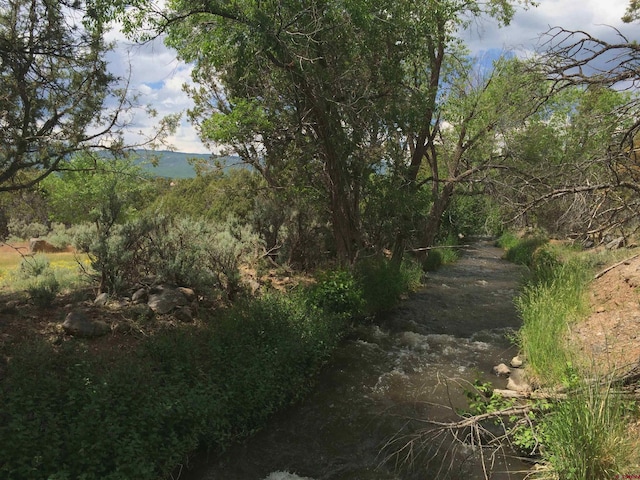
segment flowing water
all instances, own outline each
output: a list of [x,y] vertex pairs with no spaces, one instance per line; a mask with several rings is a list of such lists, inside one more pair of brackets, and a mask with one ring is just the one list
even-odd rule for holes
[[[313,392],[302,402],[275,417],[263,431],[219,457],[211,458],[181,478],[189,480],[285,480],[303,477],[314,480],[364,480],[387,479],[415,480],[440,479],[460,480],[485,478],[479,449],[452,440],[444,435],[435,438],[411,435],[428,426],[420,420],[443,421],[457,420],[455,409],[468,406],[462,389],[475,380],[492,381],[496,387],[504,388],[505,381],[490,374],[495,364],[508,361],[516,353],[507,337],[520,326],[513,302],[522,273],[519,268],[501,259],[502,251],[487,242],[478,242],[465,250],[459,262],[429,275],[427,285],[376,325],[362,327],[338,349],[331,362],[323,371]],[[493,479],[523,479],[528,466],[507,452],[496,456],[488,476]],[[404,446],[402,459],[391,455]],[[412,437],[423,441],[407,444]],[[408,445],[413,447],[407,459]]]

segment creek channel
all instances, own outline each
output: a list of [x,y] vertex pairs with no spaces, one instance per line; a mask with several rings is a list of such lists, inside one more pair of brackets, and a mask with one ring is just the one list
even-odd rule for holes
[[[415,444],[411,463],[395,457],[384,461],[387,456],[406,444],[412,434],[427,427],[421,420],[446,422],[459,419],[454,410],[468,408],[464,390],[476,379],[492,382],[496,388],[504,388],[506,381],[492,374],[492,366],[502,362],[507,363],[517,353],[509,338],[521,324],[513,302],[524,271],[500,258],[504,252],[487,241],[477,241],[463,251],[459,262],[429,274],[425,286],[376,323],[360,327],[343,343],[323,370],[313,391],[300,403],[275,416],[264,429],[243,443],[231,448],[222,455],[199,460],[193,470],[182,473],[182,480],[248,480],[305,478],[315,480],[426,480],[430,479],[471,480],[485,478],[478,449],[456,442],[445,436]],[[509,452],[497,455],[488,476],[492,479],[523,479],[529,467]]]

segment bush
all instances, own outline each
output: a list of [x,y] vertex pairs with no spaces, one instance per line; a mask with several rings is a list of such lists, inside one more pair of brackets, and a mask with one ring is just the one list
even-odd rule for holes
[[113,480],[153,480],[167,477],[172,468],[201,446],[220,449],[262,427],[270,415],[302,397],[312,384],[313,377],[338,343],[347,323],[338,315],[329,315],[311,304],[303,290],[290,297],[272,294],[251,302],[241,302],[226,310],[216,322],[202,327],[160,332],[148,339],[134,352],[96,354],[74,342],[65,343],[57,349],[46,342],[31,344],[11,353],[12,361],[5,366],[0,384],[0,450],[3,455],[0,464],[0,477],[18,480],[58,479]]
[[31,257],[25,256],[24,255],[19,265],[17,272],[17,279],[22,280],[31,279],[45,274],[50,268],[50,263],[47,257],[42,254],[37,254]]
[[362,286],[366,313],[371,314],[387,311],[394,307],[400,299],[401,295],[417,289],[421,285],[422,275],[422,269],[419,264],[406,260],[399,266],[392,263],[384,257],[361,262],[357,267],[357,278]]
[[53,223],[51,231],[47,236],[48,243],[61,250],[72,244],[73,239],[72,232],[66,228],[63,224],[59,223]]
[[521,239],[507,249],[505,256],[506,259],[514,263],[528,266],[532,266],[534,254],[538,248],[547,243],[548,239],[536,236],[528,238]]
[[29,283],[27,290],[29,297],[37,307],[42,308],[50,307],[55,299],[60,289],[60,284],[53,273],[54,272],[49,272],[32,279]]
[[35,222],[30,223],[13,218],[8,223],[7,228],[9,236],[24,240],[31,238],[35,238],[47,235],[49,228],[45,225]]
[[319,308],[329,315],[336,315],[347,319],[363,316],[365,304],[362,288],[358,283],[353,274],[347,270],[335,270],[320,274],[317,279],[317,283],[309,289],[306,295],[312,306]]

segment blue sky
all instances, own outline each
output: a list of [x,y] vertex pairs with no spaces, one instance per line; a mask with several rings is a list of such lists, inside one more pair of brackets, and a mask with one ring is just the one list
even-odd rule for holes
[[[503,50],[515,51],[518,55],[525,56],[531,54],[538,47],[540,34],[556,26],[574,30],[584,30],[599,38],[613,38],[612,31],[607,25],[617,27],[632,40],[640,40],[640,25],[624,25],[621,20],[629,0],[539,0],[539,6],[517,13],[510,26],[499,29],[495,23],[487,19],[476,21],[462,37],[475,54],[488,54],[492,56]],[[150,105],[162,116],[184,111],[193,105],[182,89],[183,84],[191,84],[191,67],[177,60],[174,52],[166,48],[160,40],[141,46],[128,43],[119,32],[113,31],[109,35],[118,45],[109,57],[111,72],[126,78],[130,74],[130,91],[138,95],[141,103]],[[199,140],[196,132],[184,116],[176,133],[169,139],[175,150],[192,153],[211,153]],[[138,131],[149,135],[157,123],[157,119],[151,118],[141,109],[131,117],[132,124],[126,136],[128,142],[140,141]]]

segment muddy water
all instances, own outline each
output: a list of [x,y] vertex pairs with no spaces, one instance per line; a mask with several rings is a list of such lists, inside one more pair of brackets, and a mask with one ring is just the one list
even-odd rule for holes
[[[360,328],[338,351],[332,361],[324,370],[315,389],[304,402],[277,416],[262,432],[218,458],[209,458],[204,464],[182,477],[188,480],[261,480],[273,472],[289,472],[315,480],[434,479],[482,479],[484,475],[478,449],[456,443],[454,451],[449,448],[451,441],[446,435],[414,444],[410,461],[400,461],[396,456],[384,462],[386,456],[406,445],[411,435],[427,426],[420,419],[443,421],[457,419],[453,409],[466,407],[463,387],[478,378],[492,382],[502,388],[504,383],[491,374],[492,365],[507,361],[516,353],[507,338],[520,325],[512,302],[522,276],[519,268],[500,259],[502,252],[487,242],[479,242],[466,250],[458,263],[429,275],[427,285],[378,324]],[[497,455],[489,477],[493,479],[523,479],[527,465],[508,455]]]

